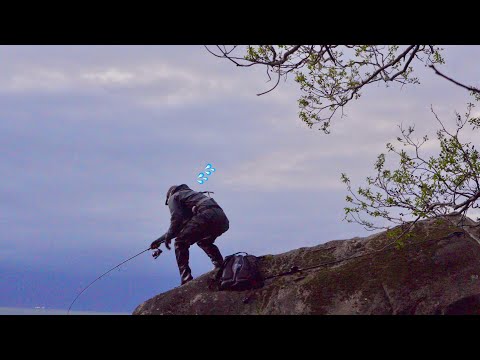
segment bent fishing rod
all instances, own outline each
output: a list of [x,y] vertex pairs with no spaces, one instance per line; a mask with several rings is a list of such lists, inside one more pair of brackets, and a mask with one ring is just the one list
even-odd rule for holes
[[[69,315],[71,308],[75,302],[84,291],[85,291],[92,285],[97,281],[110,272],[114,270],[119,267],[125,263],[142,254],[149,250],[154,250],[150,247],[133,256],[122,262],[116,266],[98,277],[94,280],[79,293],[70,305],[67,312],[67,315]],[[160,250],[160,245],[166,241],[164,240],[163,240],[159,242],[159,246],[155,249],[154,253],[152,255],[155,259],[159,257],[162,252],[161,248]]]

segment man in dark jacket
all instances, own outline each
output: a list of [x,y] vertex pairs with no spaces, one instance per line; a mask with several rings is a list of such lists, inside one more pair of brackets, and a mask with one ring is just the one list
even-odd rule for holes
[[213,198],[208,197],[203,193],[194,191],[184,184],[170,187],[167,193],[165,205],[169,206],[171,217],[171,223],[167,232],[151,244],[151,248],[155,249],[159,247],[162,241],[165,241],[165,245],[169,250],[171,240],[175,238],[174,248],[182,285],[193,279],[189,265],[189,247],[195,243],[209,256],[216,269],[220,267],[223,261],[223,258],[218,248],[214,243],[215,239],[225,232],[229,229],[229,221],[222,209]]

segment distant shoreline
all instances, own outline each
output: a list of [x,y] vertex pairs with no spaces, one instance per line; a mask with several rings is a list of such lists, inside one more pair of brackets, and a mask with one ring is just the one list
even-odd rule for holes
[[[67,310],[61,309],[37,308],[26,308],[4,307],[0,307],[0,315],[67,315]],[[131,315],[131,313],[121,312],[107,312],[85,311],[70,311],[69,315]]]

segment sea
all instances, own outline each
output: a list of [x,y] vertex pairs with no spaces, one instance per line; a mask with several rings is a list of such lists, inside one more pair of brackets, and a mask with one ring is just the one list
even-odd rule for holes
[[51,309],[43,307],[27,308],[4,307],[0,307],[0,315],[131,315],[131,313],[113,312],[106,312],[84,311],[73,311],[73,310],[69,312],[65,309]]

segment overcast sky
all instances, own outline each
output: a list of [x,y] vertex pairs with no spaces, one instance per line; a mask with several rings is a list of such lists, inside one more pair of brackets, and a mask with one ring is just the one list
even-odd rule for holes
[[[164,203],[165,193],[171,185],[185,183],[195,190],[211,190],[230,220],[230,230],[216,242],[224,255],[244,250],[255,255],[275,254],[301,247],[368,234],[362,227],[342,221],[346,189],[340,181],[340,173],[347,172],[356,188],[371,174],[376,157],[398,134],[397,124],[415,124],[418,135],[434,135],[437,124],[430,110],[431,105],[447,124],[454,125],[453,116],[455,109],[463,113],[470,98],[467,92],[438,77],[421,64],[415,70],[422,85],[387,88],[375,85],[365,90],[361,99],[345,108],[347,117],[334,119],[330,136],[303,125],[297,116],[299,92],[294,82],[282,83],[275,91],[259,97],[255,95],[270,88],[263,68],[237,68],[227,61],[215,58],[201,46],[0,46],[0,53],[0,249],[0,307],[37,307],[66,309],[81,290],[95,278],[124,260],[145,249],[169,227],[169,212]],[[128,312],[150,297],[179,285],[179,276],[172,250],[155,260],[146,252],[100,280],[85,292],[73,306],[77,310]],[[480,85],[479,46],[445,46],[445,72],[459,80],[474,86]],[[211,264],[205,254],[193,245],[191,255],[192,275],[197,276],[211,269]],[[196,175],[210,162],[217,170],[204,185],[196,184]],[[470,133],[470,141],[479,141]]]

